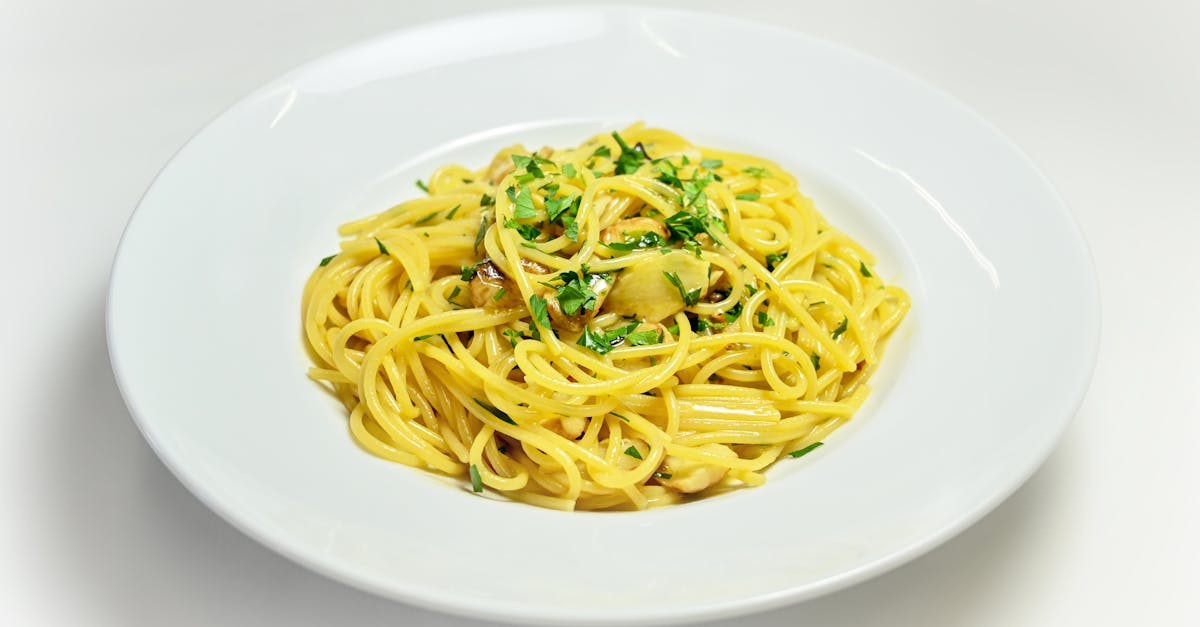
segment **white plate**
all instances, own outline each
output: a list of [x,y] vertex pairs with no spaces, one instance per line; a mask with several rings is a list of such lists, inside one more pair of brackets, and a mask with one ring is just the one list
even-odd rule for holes
[[[943,542],[988,512],[1028,477],[1049,452],[1080,401],[1092,371],[1098,334],[1098,293],[1086,246],[1059,198],[1023,155],[984,121],[942,93],[859,54],[778,28],[711,16],[650,9],[590,9],[522,11],[465,18],[388,35],[315,61],[265,86],[228,110],[190,141],[158,176],[126,230],[113,270],[108,316],[110,352],[123,394],[142,431],[164,461],[200,499],[248,534],[304,565],[353,585],[408,602],[480,617],[553,623],[668,622],[730,615],[811,598],[879,574]],[[377,459],[359,450],[348,435],[342,408],[306,379],[299,320],[300,288],[317,261],[336,248],[335,226],[417,194],[412,182],[445,161],[479,166],[498,148],[511,143],[566,145],[639,119],[683,133],[697,142],[763,154],[791,168],[828,218],[880,254],[879,270],[909,290],[915,307],[892,343],[867,407],[815,454],[774,467],[765,486],[678,507],[624,514],[564,513],[482,498],[427,473]]]

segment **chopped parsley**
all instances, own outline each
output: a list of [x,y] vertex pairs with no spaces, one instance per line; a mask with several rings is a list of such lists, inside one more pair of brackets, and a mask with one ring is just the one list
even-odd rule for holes
[[469,266],[463,266],[461,269],[461,281],[467,282],[474,278],[478,268],[483,262],[481,261]]
[[500,420],[509,424],[516,425],[517,423],[506,413],[492,405],[477,399],[475,401],[477,405],[486,410]]
[[605,341],[604,332],[593,331],[590,327],[586,327],[578,339],[577,344],[600,354],[606,354],[611,351],[613,347],[609,342]]
[[430,191],[428,187],[422,180],[419,179],[415,181],[415,185],[424,192],[428,194]]
[[669,473],[659,471],[655,471],[652,476],[658,479],[665,480],[670,479],[673,475]]
[[525,335],[515,330],[515,329],[508,328],[503,330],[503,335],[508,338],[513,348],[515,348],[518,342],[523,339],[528,339]]
[[456,285],[452,291],[447,299],[448,301],[453,302],[453,300],[457,295],[461,293],[461,286]]
[[826,304],[826,301],[822,300],[809,303],[808,307],[814,307]]
[[574,209],[572,216],[578,209],[579,197],[572,195],[567,197],[557,198],[552,198],[545,201],[545,206],[547,214],[549,220],[553,222],[559,221],[562,216],[569,210]]
[[631,148],[618,133],[614,131],[612,136],[618,144],[621,150],[620,154],[615,160],[615,173],[619,175],[634,173],[640,166],[648,160],[644,147],[640,142]]
[[751,192],[749,193],[744,193],[736,195],[736,199],[738,200],[755,201],[760,199],[761,195],[757,192]]
[[577,343],[577,344],[600,354],[606,354],[626,339],[627,335],[631,333],[640,324],[635,321],[628,325],[607,331],[596,331],[586,326]]
[[451,209],[447,212],[446,220],[454,219],[453,218],[462,205],[458,204]]
[[611,152],[608,146],[601,146],[595,150],[589,158],[611,158]]
[[530,309],[534,322],[538,325],[547,330],[551,330],[551,325],[548,313],[547,305],[547,301],[543,298],[537,295],[530,296]]
[[585,282],[586,278],[574,272],[566,272],[559,275],[565,283],[557,289],[556,298],[564,314],[575,315],[582,310],[594,311],[598,298],[598,294],[590,288],[589,284]]
[[817,448],[823,445],[823,442],[816,442],[801,449],[789,453],[790,456],[794,458],[798,458],[803,456],[811,452]]
[[531,225],[522,224],[513,219],[509,219],[504,224],[505,227],[517,230],[521,237],[527,241],[534,241],[542,234],[541,230]]
[[481,476],[476,465],[472,464],[469,470],[470,479],[473,492],[480,493],[483,491],[483,485]]
[[782,254],[768,254],[765,258],[767,269],[772,271],[788,256],[787,252]]
[[495,204],[495,197],[485,193],[481,195],[480,205],[481,209],[483,207],[491,206]]
[[423,335],[416,336],[411,339],[415,342],[420,341],[434,337],[439,334],[427,334]]
[[680,187],[682,183],[678,176],[676,168],[668,159],[663,158],[653,162],[660,173],[656,178],[666,184],[675,187]]
[[744,169],[743,172],[757,178],[771,178],[772,176],[771,172],[765,168],[756,166],[752,166]]
[[636,447],[631,445],[629,448],[624,451],[625,454],[636,459],[640,460],[644,459]]
[[436,217],[440,211],[436,211],[428,214],[417,220],[412,224],[416,225],[422,225]]
[[633,346],[649,345],[661,343],[663,339],[662,331],[648,330],[639,332],[631,333],[626,336],[626,340]]
[[627,423],[631,422],[630,419],[622,415],[615,412],[608,412],[612,415],[626,422]]
[[664,246],[667,242],[657,232],[651,231],[639,233],[633,233],[631,237],[626,237],[625,242],[616,242],[603,245],[613,250],[624,252],[628,252],[639,249],[659,247]]
[[864,277],[869,278],[873,276],[865,264],[865,262],[860,261],[860,269],[859,267],[860,272]]
[[665,223],[671,234],[672,239],[683,240],[691,239],[706,230],[703,221],[698,217],[690,213],[683,211],[679,211],[666,219]]
[[572,164],[568,163],[562,166],[561,170],[562,174],[571,179],[577,178],[578,174],[575,168]]
[[698,209],[707,210],[707,197],[704,191],[707,186],[713,179],[711,173],[707,176],[681,182],[683,194],[682,203],[685,207],[690,206],[694,206]]
[[537,217],[537,213],[533,203],[532,192],[526,184],[520,188],[519,192],[510,187],[506,192],[510,199],[514,204],[514,218],[518,220],[525,220]]
[[743,310],[743,302],[738,302],[731,308],[724,313],[724,318],[727,324],[731,323],[739,317]]
[[389,251],[381,240],[378,237],[374,238],[379,250],[380,254],[385,255],[389,255]]
[[843,316],[843,319],[839,325],[832,333],[832,339],[837,340],[847,330],[848,324],[848,318]]
[[324,258],[319,262],[319,266],[322,267],[327,266],[336,256],[336,254]]
[[820,356],[815,352],[810,354],[810,359],[812,363],[815,371],[820,369]]
[[759,324],[764,328],[769,327],[774,325],[775,323],[767,314],[766,312],[760,311],[757,314],[757,319]]
[[492,302],[497,302],[503,298],[507,291],[507,288],[500,288],[492,298]]
[[540,168],[538,164],[540,160],[528,156],[513,154],[511,159],[515,167],[523,170],[537,178],[544,178],[545,174]]
[[579,235],[579,227],[578,223],[573,216],[564,217],[564,224],[565,226],[564,235],[573,241],[578,241]]
[[483,216],[477,231],[473,246],[473,250],[477,251],[481,242],[486,234],[488,227],[488,221],[486,216]]
[[687,291],[680,278],[676,273],[663,271],[663,274],[676,288],[686,306],[693,306],[698,303],[700,296],[701,289],[699,288]]
[[719,168],[723,166],[723,161],[718,159],[703,159],[699,164],[700,167],[711,170]]

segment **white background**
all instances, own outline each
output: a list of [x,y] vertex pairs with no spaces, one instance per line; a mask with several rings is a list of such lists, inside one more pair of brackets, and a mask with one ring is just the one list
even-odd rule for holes
[[[105,346],[103,310],[109,266],[123,225],[157,170],[206,121],[256,86],[291,67],[368,36],[445,16],[511,3],[443,0],[406,5],[395,0],[331,2],[51,0],[0,3],[0,261],[4,266],[0,302],[0,625],[482,625],[381,600],[312,574],[259,546],[209,512],[174,480],[140,438],[115,388]],[[1103,337],[1092,389],[1057,451],[1024,488],[976,526],[921,559],[866,584],[819,600],[723,624],[855,626],[1200,625],[1200,363],[1200,3],[1051,1],[817,1],[765,3],[705,1],[686,4],[787,25],[866,52],[941,87],[988,118],[1032,157],[1069,203],[1093,249],[1103,296]],[[1030,354],[1029,360],[1054,360],[1054,354]]]

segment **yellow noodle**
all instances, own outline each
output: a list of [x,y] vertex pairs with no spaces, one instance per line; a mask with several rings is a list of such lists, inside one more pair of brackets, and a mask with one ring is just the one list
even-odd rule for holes
[[[765,468],[821,440],[851,417],[863,403],[885,342],[911,306],[906,291],[881,279],[870,252],[826,221],[782,166],[760,157],[698,146],[673,133],[636,124],[618,133],[598,135],[573,148],[532,152],[518,145],[502,150],[492,164],[477,170],[449,164],[430,175],[427,195],[342,226],[340,252],[321,262],[303,288],[303,334],[311,360],[308,377],[325,385],[347,408],[351,436],[363,449],[381,458],[458,477],[477,491],[491,489],[517,501],[554,509],[646,509],[766,482]],[[664,274],[656,267],[688,268],[707,267],[707,284]],[[606,288],[624,283],[646,291],[625,294],[625,310]],[[657,317],[627,312],[628,303],[657,312]],[[490,268],[499,275],[489,287],[480,273]]]

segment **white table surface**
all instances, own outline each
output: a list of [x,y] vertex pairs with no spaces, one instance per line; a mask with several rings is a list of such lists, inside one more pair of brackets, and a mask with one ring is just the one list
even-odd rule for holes
[[[138,434],[115,388],[104,339],[103,310],[109,267],[123,225],[158,169],[207,120],[259,84],[296,65],[365,37],[412,24],[509,2],[358,0],[338,2],[9,0],[0,4],[0,186],[3,196],[0,249],[5,266],[0,320],[6,342],[0,367],[0,625],[482,625],[385,601],[308,572],[246,538],[200,504],[164,468]],[[1023,488],[982,522],[926,556],[868,583],[812,602],[721,624],[850,626],[1200,625],[1200,366],[1200,2],[1097,3],[1080,0],[707,2],[687,4],[785,24],[874,55],[948,91],[988,118],[1031,156],[1069,203],[1092,246],[1103,292],[1103,338],[1091,391],[1055,454]]]

